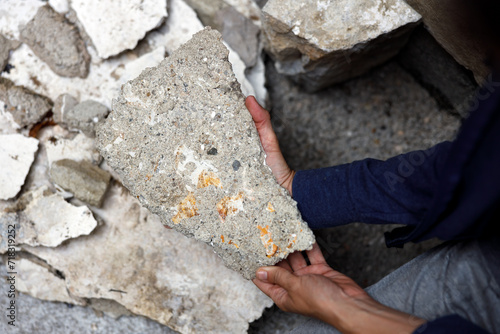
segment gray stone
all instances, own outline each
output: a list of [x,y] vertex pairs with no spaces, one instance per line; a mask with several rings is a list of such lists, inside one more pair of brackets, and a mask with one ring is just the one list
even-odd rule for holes
[[[472,11],[477,9],[470,8],[468,2],[462,2],[458,3],[452,0],[429,1],[425,0],[407,0],[408,4],[421,14],[425,25],[436,40],[462,65],[473,72],[477,83],[484,84],[492,70],[486,62],[491,56],[491,45],[497,45],[498,41],[498,36],[488,31],[488,27],[482,27],[483,22],[479,19],[472,21],[466,16]],[[460,11],[466,11],[465,17]],[[469,14],[473,16],[476,14]]]
[[84,160],[79,162],[68,159],[64,159],[52,163],[50,171],[51,180],[65,190],[73,193],[75,197],[93,206],[101,206],[104,195],[108,187],[110,180],[110,174],[89,162]]
[[375,1],[371,0],[342,0],[338,1],[324,0],[315,1],[269,0],[263,9],[263,29],[267,51],[275,60],[279,72],[290,76],[309,91],[315,91],[360,75],[396,55],[407,40],[411,31],[420,20],[420,15],[402,0]]
[[234,7],[230,6],[217,11],[215,20],[220,28],[224,41],[228,43],[240,56],[247,67],[252,67],[256,64],[259,53],[259,37],[260,29],[249,19],[239,12]]
[[63,122],[62,123],[67,126],[70,130],[76,129],[80,130],[87,135],[93,137],[95,136],[95,127],[98,122],[102,120],[108,115],[109,111],[107,107],[100,103],[92,100],[88,100],[80,103],[65,113]]
[[137,199],[119,184],[113,184],[101,209],[92,208],[95,214],[103,220],[104,224],[90,236],[71,240],[57,248],[35,247],[22,247],[27,251],[46,261],[52,268],[64,274],[67,288],[73,296],[81,298],[104,299],[116,301],[135,314],[147,316],[182,333],[247,333],[248,322],[260,317],[263,309],[272,305],[272,301],[251,282],[246,280],[237,273],[223,266],[221,261],[207,245],[185,237],[177,232],[164,228],[157,217],[141,207]]
[[0,72],[2,72],[6,65],[9,57],[10,51],[15,49],[20,46],[20,42],[16,41],[13,41],[6,38],[1,34],[0,35]]
[[[147,69],[137,78],[124,85],[121,94],[114,102],[112,113],[97,130],[97,147],[111,167],[122,177],[124,184],[141,203],[161,218],[163,223],[187,235],[212,245],[227,266],[239,272],[247,279],[254,278],[257,267],[275,264],[295,251],[309,249],[314,241],[314,236],[302,219],[295,203],[284,188],[277,184],[270,169],[265,163],[265,156],[253,121],[244,104],[244,98],[227,59],[228,51],[221,42],[221,34],[208,28],[196,35],[155,68]],[[237,159],[241,165],[236,172],[231,165]]]
[[76,27],[67,21],[63,15],[56,12],[48,5],[39,8],[35,17],[20,30],[20,36],[22,41],[28,45],[38,57],[48,64],[51,69],[60,76],[69,77],[79,77],[83,78],[87,77],[89,71],[90,57],[87,51],[85,44]]
[[53,118],[56,123],[63,123],[65,114],[75,107],[78,103],[78,102],[72,95],[68,94],[62,94],[54,101],[53,114]]
[[24,183],[32,164],[35,159],[35,154],[38,149],[38,140],[34,138],[29,138],[19,134],[7,134],[5,135],[0,135],[0,200],[6,200],[15,197],[19,192]]
[[186,0],[186,3],[194,9],[197,13],[204,25],[213,27],[220,30],[221,27],[216,18],[218,12],[228,7],[232,7],[247,18],[251,20],[260,27],[260,9],[253,0]]
[[47,98],[35,93],[24,87],[15,85],[8,79],[0,77],[0,101],[3,101],[6,107],[5,109],[13,115],[14,121],[22,127],[31,126],[39,122],[52,108],[52,102]]
[[419,27],[412,36],[406,46],[401,52],[398,58],[399,63],[415,77],[429,92],[436,100],[442,109],[465,116],[469,110],[469,101],[473,98],[478,87],[471,72],[456,62],[454,58],[442,48],[439,44],[429,33],[424,27]]

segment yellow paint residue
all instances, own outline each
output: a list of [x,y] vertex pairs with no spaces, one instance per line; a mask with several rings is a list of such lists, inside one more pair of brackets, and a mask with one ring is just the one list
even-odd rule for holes
[[261,227],[260,225],[256,227],[260,230],[260,237],[263,244],[266,249],[266,253],[267,257],[269,257],[273,256],[276,252],[278,248],[274,243],[272,239],[271,232],[269,231],[269,227],[267,224],[266,227]]
[[181,220],[190,218],[199,215],[197,212],[196,201],[192,193],[189,193],[184,200],[183,200],[178,204],[177,209],[177,213],[172,219],[172,221],[176,224],[180,223]]
[[224,244],[224,237],[225,236],[221,235],[221,239]]
[[269,202],[267,208],[268,211],[271,212],[275,212],[275,210],[272,204]]
[[197,187],[200,188],[198,189],[207,187],[211,185],[221,188],[222,188],[221,184],[221,180],[212,172],[208,172],[204,170],[199,174]]
[[243,195],[244,194],[240,192],[238,195],[229,197],[227,196],[222,199],[217,203],[216,207],[218,212],[220,216],[223,221],[228,215],[232,215],[237,213],[237,212],[243,208],[242,201]]
[[233,245],[237,248],[239,248],[239,246],[231,240],[227,243],[229,244],[232,244]]

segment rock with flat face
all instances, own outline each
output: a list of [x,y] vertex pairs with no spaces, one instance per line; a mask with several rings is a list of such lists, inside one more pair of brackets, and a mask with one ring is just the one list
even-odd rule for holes
[[131,0],[111,1],[89,0],[73,0],[70,7],[75,11],[78,18],[97,50],[99,57],[106,58],[116,55],[126,50],[134,48],[139,40],[143,39],[147,32],[159,26],[167,15],[166,0]]
[[71,130],[75,129],[80,130],[87,135],[91,137],[95,137],[95,127],[98,122],[102,120],[107,116],[109,112],[108,108],[104,105],[98,102],[92,100],[88,100],[80,103],[75,106],[65,113],[62,122],[65,125]]
[[21,40],[28,45],[34,52],[38,56],[49,65],[52,70],[60,76],[69,77],[79,77],[84,78],[88,75],[90,60],[90,56],[87,51],[85,44],[76,27],[67,21],[63,15],[56,12],[49,6],[47,5],[39,8],[35,17],[23,27],[20,31]]
[[7,63],[9,56],[10,51],[17,48],[20,44],[20,42],[7,39],[7,38],[0,34],[0,73],[4,69],[7,64]]
[[11,81],[5,78],[0,77],[0,101],[3,101],[6,110],[12,114],[14,121],[22,127],[34,125],[42,119],[52,108],[52,102],[45,97],[35,93],[27,88],[21,86],[17,86]]
[[277,0],[269,0],[263,9],[263,30],[266,42],[266,49],[277,62],[278,71],[291,76],[311,92],[362,74],[368,70],[396,55],[407,40],[411,31],[420,19],[420,15],[402,0],[342,0],[338,1],[326,0],[311,1]]
[[311,248],[314,236],[301,217],[295,203],[284,188],[278,185],[265,161],[265,156],[253,121],[244,104],[244,98],[227,59],[228,51],[222,43],[220,34],[208,28],[196,35],[156,67],[147,69],[137,78],[124,85],[120,94],[114,102],[112,112],[97,130],[97,147],[111,167],[122,177],[124,184],[142,204],[160,217],[163,223],[187,235],[212,245],[227,266],[239,272],[248,279],[253,278],[258,267],[277,263],[292,252]]
[[35,154],[38,149],[38,140],[33,138],[29,138],[19,134],[7,134],[5,135],[0,135],[0,200],[6,200],[15,197],[19,192],[25,181],[26,177],[35,158]]

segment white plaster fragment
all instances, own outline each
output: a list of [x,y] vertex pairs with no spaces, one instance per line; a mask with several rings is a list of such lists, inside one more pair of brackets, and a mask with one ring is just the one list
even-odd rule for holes
[[158,27],[167,15],[166,0],[133,0],[111,1],[87,0],[73,0],[70,5],[74,10],[78,18],[97,50],[99,57],[106,58],[120,53],[125,50],[132,49],[136,46],[138,41],[145,37],[147,32]]
[[25,181],[26,177],[35,158],[35,154],[38,149],[38,140],[34,138],[30,138],[19,134],[8,134],[6,135],[0,135],[0,199],[5,200],[15,197],[19,192]]
[[19,27],[23,26],[35,16],[38,8],[45,5],[45,2],[38,0],[0,0],[0,33],[10,39],[19,40]]
[[101,160],[100,155],[95,146],[95,141],[82,133],[79,133],[75,138],[69,139],[59,138],[55,137],[55,140],[49,141],[45,144],[48,161],[48,167],[50,167],[54,161],[65,159],[68,159],[76,161],[80,161],[85,160],[94,164],[98,164]]

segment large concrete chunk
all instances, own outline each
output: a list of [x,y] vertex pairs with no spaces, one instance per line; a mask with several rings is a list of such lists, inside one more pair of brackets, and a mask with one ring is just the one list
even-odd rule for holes
[[284,189],[278,185],[265,161],[265,157],[254,123],[244,104],[244,98],[228,61],[228,51],[222,43],[220,34],[208,28],[200,32],[155,68],[147,69],[137,78],[124,85],[110,115],[97,131],[97,147],[109,164],[123,179],[124,184],[143,205],[160,216],[162,222],[187,235],[212,245],[227,265],[249,279],[253,277],[258,266],[275,264],[292,252],[311,248],[315,238],[302,219],[295,203]]
[[77,15],[78,19],[85,29],[85,31],[91,39],[100,57],[105,58],[118,54],[123,51],[134,48],[139,40],[143,39],[147,32],[159,26],[167,15],[166,0],[133,0],[111,1],[89,0],[72,0],[71,5]]
[[88,237],[75,239],[56,248],[34,247],[22,247],[45,261],[51,266],[64,274],[67,287],[73,297],[90,298],[102,298],[118,302],[135,314],[143,315],[168,326],[182,333],[246,333],[249,322],[259,317],[264,309],[272,305],[272,301],[266,296],[251,282],[245,280],[238,274],[224,267],[221,260],[215,255],[207,245],[187,238],[172,230],[165,229],[156,217],[140,206],[138,201],[122,187],[116,184],[110,188],[110,193],[101,209],[93,208],[97,215],[104,220],[104,224],[94,233]]
[[0,135],[0,200],[6,200],[15,197],[19,192],[25,181],[26,177],[35,158],[35,154],[38,149],[38,140],[33,138],[29,138],[19,134],[7,134],[5,135]]
[[64,16],[53,10],[50,6],[47,5],[39,8],[35,17],[23,27],[20,31],[21,40],[28,45],[42,60],[48,64],[53,71],[59,75],[66,77],[77,77],[85,78],[88,74],[89,69],[90,57],[86,49],[84,42],[75,26],[69,23]]
[[14,85],[10,80],[0,77],[0,100],[6,105],[5,109],[11,113],[16,123],[22,127],[34,125],[42,119],[52,108],[52,104],[50,100],[24,87]]
[[263,30],[266,41],[266,49],[277,62],[277,67],[280,72],[291,76],[311,92],[362,74],[373,67],[382,63],[397,54],[409,37],[409,33],[420,19],[420,15],[402,0],[344,0],[334,1],[330,0],[306,1],[282,0],[269,0],[263,9]]

